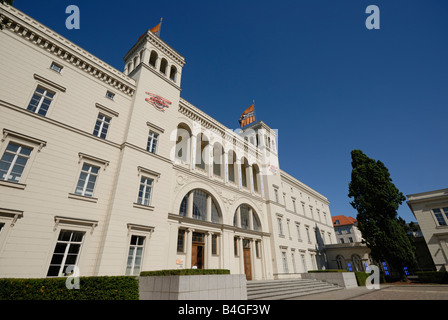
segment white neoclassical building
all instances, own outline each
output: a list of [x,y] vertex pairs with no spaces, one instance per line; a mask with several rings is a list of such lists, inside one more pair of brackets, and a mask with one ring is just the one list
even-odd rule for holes
[[[187,268],[228,268],[233,274],[244,273],[248,279],[272,279],[295,277],[308,270],[321,268],[327,264],[322,246],[336,242],[327,198],[302,183],[279,168],[276,131],[261,121],[252,123],[239,133],[231,130],[180,97],[182,72],[186,59],[150,31],[146,32],[126,54],[124,72],[119,71],[15,8],[0,5],[0,20],[8,24],[0,33],[0,218],[0,277],[46,277],[63,276],[76,266],[82,276],[105,275],[135,275],[144,270]],[[239,105],[235,114],[242,112]]]
[[407,195],[408,200],[407,203],[419,224],[424,238],[435,266],[438,271],[444,271],[448,270],[448,189],[442,189]]

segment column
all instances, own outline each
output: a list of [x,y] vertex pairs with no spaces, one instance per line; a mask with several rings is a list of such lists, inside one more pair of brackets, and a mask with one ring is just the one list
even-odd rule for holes
[[205,242],[205,258],[204,269],[209,269],[210,267],[210,262],[212,254],[211,253],[212,244],[211,241],[211,234],[208,230],[207,232],[205,232],[206,241]]
[[[252,165],[249,165],[246,169],[246,173],[248,168],[249,172],[250,182],[250,187],[251,193],[254,193],[254,183],[253,178],[254,180],[253,174]],[[246,175],[247,177],[247,174]]]
[[193,170],[195,169],[196,159],[196,150],[197,140],[197,136],[192,134],[191,137],[191,150],[190,154],[191,162],[191,169]]
[[235,163],[237,165],[238,171],[238,175],[239,187],[241,190],[242,186],[242,179],[241,164],[241,160],[237,159]]
[[194,195],[194,191],[192,191],[188,194],[187,205],[187,217],[189,218],[193,218],[193,205]]
[[229,175],[228,158],[228,152],[224,152],[224,169],[225,179],[225,183],[228,183],[229,181]]
[[254,230],[253,217],[253,212],[252,208],[249,208],[249,228],[250,230]]
[[238,237],[238,243],[239,259],[240,269],[240,273],[242,274],[246,273],[244,271],[244,258],[243,243],[243,239],[242,237]]
[[240,207],[238,207],[236,211],[236,226],[239,228],[241,228],[241,222]]
[[191,268],[191,264],[192,246],[192,235],[194,231],[195,230],[190,228],[186,230],[186,249],[185,268],[187,269]]
[[211,218],[212,204],[212,199],[210,195],[208,193],[206,201],[206,221],[211,222]]

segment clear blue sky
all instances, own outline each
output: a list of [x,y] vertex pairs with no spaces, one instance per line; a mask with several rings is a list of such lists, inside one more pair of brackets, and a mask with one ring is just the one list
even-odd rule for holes
[[[163,19],[161,38],[186,58],[182,81],[182,97],[230,128],[237,129],[239,115],[255,98],[257,119],[278,130],[279,140],[280,167],[329,198],[331,215],[356,215],[347,195],[351,171],[350,150],[359,148],[372,158],[382,161],[388,168],[394,183],[405,195],[448,187],[448,27],[447,22],[448,0],[413,1],[409,0],[290,0],[162,1],[86,1],[53,1],[15,0],[16,7],[116,68],[123,71],[123,57],[140,35]],[[71,4],[78,5],[81,13],[81,29],[67,30],[65,8]],[[366,7],[372,3],[380,8],[380,30],[369,30],[365,27]],[[404,202],[397,213],[407,221],[416,221],[410,210]]]

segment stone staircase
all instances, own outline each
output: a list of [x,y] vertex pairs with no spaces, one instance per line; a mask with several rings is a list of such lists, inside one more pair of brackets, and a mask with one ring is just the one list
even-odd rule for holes
[[285,279],[281,280],[251,281],[247,281],[247,300],[280,300],[293,298],[301,296],[343,289],[343,288],[329,283],[313,279]]

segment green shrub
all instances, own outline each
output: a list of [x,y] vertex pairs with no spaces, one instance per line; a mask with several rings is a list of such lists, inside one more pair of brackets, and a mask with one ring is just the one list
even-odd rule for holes
[[415,272],[418,277],[419,282],[426,283],[427,283],[448,284],[448,272],[446,271],[426,271],[422,272]]
[[317,273],[334,272],[348,272],[347,270],[337,269],[328,269],[324,270],[309,270],[308,273]]
[[110,277],[79,277],[79,289],[67,289],[66,284],[67,278],[17,279],[6,278],[0,279],[0,300],[139,300],[139,294],[138,279],[134,277],[120,276]]
[[370,275],[370,273],[366,272],[355,272],[355,276],[357,281],[358,286],[365,286],[366,282],[366,280]]
[[167,270],[147,271],[142,271],[139,276],[162,276],[183,275],[200,275],[221,274],[230,274],[230,270],[222,269],[171,269]]

